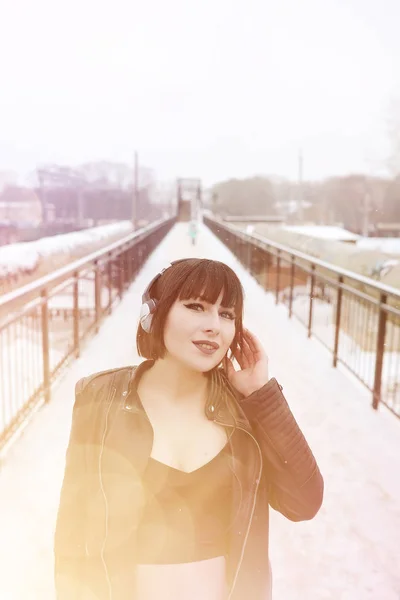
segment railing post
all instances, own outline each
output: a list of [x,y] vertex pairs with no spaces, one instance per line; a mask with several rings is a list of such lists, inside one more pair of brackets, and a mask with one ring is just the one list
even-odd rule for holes
[[119,297],[121,301],[123,295],[124,279],[123,266],[124,268],[123,261],[123,255],[124,254],[120,253],[117,258],[118,262],[118,273]]
[[311,282],[310,295],[309,309],[308,330],[308,338],[310,338],[312,334],[312,328],[313,306],[313,300],[315,281],[315,266],[316,265],[312,264]]
[[46,403],[50,402],[51,397],[50,378],[50,367],[49,344],[49,321],[48,298],[47,288],[41,291],[41,314],[42,336],[42,346],[43,368],[43,386],[44,398]]
[[123,286],[124,292],[127,288],[128,276],[128,270],[127,272],[128,267],[127,260],[127,254],[126,247],[123,251],[122,255],[123,273]]
[[266,291],[268,291],[269,287],[270,272],[271,258],[271,253],[270,248],[271,247],[267,246],[266,258],[265,265],[265,284],[264,286]]
[[281,260],[280,251],[278,248],[277,253],[277,260],[276,279],[276,287],[275,292],[276,300],[276,304],[278,304],[279,300],[279,295],[280,275],[280,268]]
[[80,356],[80,350],[79,327],[79,274],[77,270],[73,276],[73,335],[74,353],[77,358]]
[[133,244],[131,248],[130,254],[131,270],[131,275],[132,281],[134,280],[137,274],[138,269],[137,265],[136,250],[136,244]]
[[290,281],[290,285],[289,306],[289,318],[293,317],[292,316],[293,296],[294,279],[295,269],[295,257],[293,254],[291,257],[291,264]]
[[382,293],[380,297],[378,331],[377,340],[376,357],[375,370],[373,394],[373,400],[372,407],[377,410],[381,399],[382,385],[382,373],[384,353],[385,336],[386,332],[387,312],[383,307],[387,302],[387,294]]
[[[139,272],[141,270],[142,266],[142,247],[140,242],[139,242],[136,247],[136,252],[137,268],[137,272]],[[154,240],[152,240],[152,248],[154,245]]]
[[258,244],[256,247],[255,245],[255,254],[253,262],[254,266],[254,271],[256,279],[259,283],[260,279],[261,270],[262,258],[262,250]]
[[127,250],[127,273],[128,285],[130,285],[132,281],[133,277],[132,273],[133,271],[133,264],[132,246],[130,246]]
[[253,269],[252,271],[253,265],[253,246],[247,239],[247,268],[251,275],[253,274]]
[[333,367],[337,367],[339,344],[339,338],[341,322],[341,317],[342,301],[343,291],[342,287],[343,281],[343,276],[339,276],[338,280],[337,299],[336,311],[335,324],[335,334],[333,356]]
[[139,271],[142,267],[142,245],[140,241],[137,246],[137,251],[138,267]]

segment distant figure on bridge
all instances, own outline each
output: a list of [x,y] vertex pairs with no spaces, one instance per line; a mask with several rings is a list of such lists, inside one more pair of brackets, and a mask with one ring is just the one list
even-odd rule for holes
[[269,505],[292,521],[311,520],[322,506],[323,480],[313,455],[292,414],[278,382],[268,374],[268,358],[258,338],[243,325],[243,289],[233,269],[215,260],[190,258],[175,261],[152,279],[143,295],[136,341],[139,355],[147,359],[136,366],[128,366],[92,374],[78,381],[55,535],[55,575],[58,600],[88,599],[107,600],[267,600],[271,598],[271,573],[268,551]]
[[195,245],[196,243],[197,236],[198,232],[198,224],[196,220],[192,220],[189,224],[189,235],[191,239],[192,245]]

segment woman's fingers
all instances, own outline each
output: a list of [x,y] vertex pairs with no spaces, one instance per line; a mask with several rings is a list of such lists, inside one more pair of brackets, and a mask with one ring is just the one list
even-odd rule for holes
[[244,331],[244,336],[253,354],[255,362],[261,360],[265,354],[264,348],[258,338],[250,330],[246,329]]
[[255,361],[254,356],[254,354],[249,344],[249,343],[245,337],[243,337],[242,348],[243,353],[245,362],[245,367],[247,368],[253,365]]
[[240,369],[244,369],[244,359],[243,354],[240,347],[234,355],[235,358],[240,368]]
[[242,370],[245,369],[250,368],[265,356],[265,353],[263,348],[257,337],[247,329],[244,329],[243,333],[242,340],[233,356]]
[[233,355],[238,364],[241,370],[242,369],[246,368],[245,365],[245,358],[242,349],[240,345],[239,344],[236,350]]
[[224,367],[228,376],[229,377],[235,373],[235,369],[231,361],[226,355],[223,361]]

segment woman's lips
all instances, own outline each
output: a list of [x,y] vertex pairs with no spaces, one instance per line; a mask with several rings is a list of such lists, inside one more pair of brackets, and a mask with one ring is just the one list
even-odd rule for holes
[[203,354],[210,355],[214,354],[217,350],[217,348],[211,348],[210,346],[206,347],[199,344],[200,343],[193,342],[193,343]]

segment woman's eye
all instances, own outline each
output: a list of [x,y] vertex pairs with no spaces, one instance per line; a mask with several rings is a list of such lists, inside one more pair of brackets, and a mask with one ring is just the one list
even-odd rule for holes
[[[195,310],[197,312],[204,310],[204,308],[202,304],[196,303],[190,303],[184,305],[189,309]],[[235,317],[232,313],[227,311],[222,311],[224,312],[220,313],[224,318],[228,318],[229,320],[233,320],[236,318]]]
[[191,304],[186,304],[185,306],[190,309],[197,310],[198,313],[198,308],[203,309],[203,306],[201,304],[197,303],[189,303]]
[[223,312],[222,314],[226,315],[227,318],[234,321],[235,317],[232,313],[228,312]]

